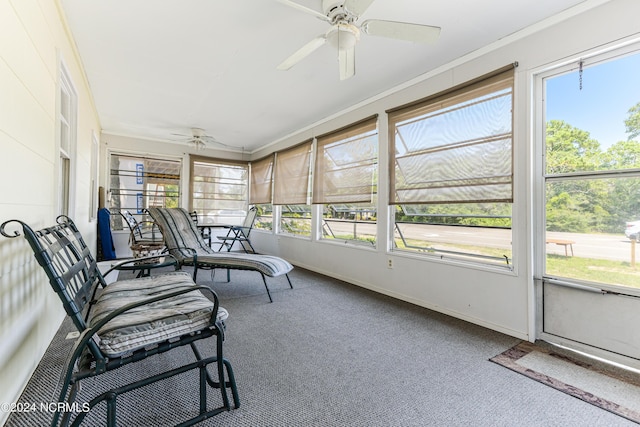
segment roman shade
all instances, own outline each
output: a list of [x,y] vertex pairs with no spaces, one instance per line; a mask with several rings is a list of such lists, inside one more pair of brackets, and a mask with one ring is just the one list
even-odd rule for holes
[[308,141],[285,150],[276,152],[274,172],[274,186],[273,205],[296,204],[308,204],[310,161],[312,141]]
[[406,106],[387,111],[389,118],[390,146],[390,204],[462,203],[481,202],[513,202],[512,184],[513,96],[514,64],[444,92]]
[[197,156],[191,156],[191,178],[190,182],[191,188],[191,208],[204,217],[215,218],[220,215],[227,216],[232,213],[245,211],[248,197],[248,163]]
[[377,116],[373,116],[359,122],[333,132],[317,137],[317,143],[313,191],[313,204],[349,203],[372,202],[373,196],[377,188],[378,139],[377,134]]
[[264,158],[251,162],[250,187],[249,204],[268,204],[272,202],[272,188],[273,166],[274,154],[271,154]]

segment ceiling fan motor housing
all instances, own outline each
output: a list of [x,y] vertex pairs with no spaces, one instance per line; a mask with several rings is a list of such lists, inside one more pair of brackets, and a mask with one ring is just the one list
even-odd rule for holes
[[343,5],[344,1],[330,0],[323,0],[322,5],[323,11],[329,19],[332,24],[345,23],[352,23],[358,18],[351,14],[345,9]]

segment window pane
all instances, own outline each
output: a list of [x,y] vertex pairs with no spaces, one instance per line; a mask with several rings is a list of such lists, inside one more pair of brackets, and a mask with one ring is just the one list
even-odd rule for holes
[[634,265],[636,261],[633,257],[636,241],[640,241],[640,177],[569,180],[548,180],[546,188],[546,276],[569,278],[593,282],[640,287],[640,276]]
[[255,224],[255,228],[265,230],[273,230],[273,206],[270,204],[260,204],[256,205],[257,210],[257,214]]
[[404,250],[432,255],[441,258],[461,258],[507,266],[512,263],[511,203],[487,203],[485,204],[448,204],[426,205],[401,205],[396,208],[394,246],[398,250]]
[[60,158],[59,195],[59,200],[58,205],[60,208],[59,214],[64,215],[69,215],[69,203],[70,173],[70,159],[66,157],[61,156]]
[[[181,162],[176,160],[167,160],[112,154],[111,159],[110,182],[110,193],[109,206],[112,211],[116,213],[120,210],[127,210],[134,215],[139,216],[138,221],[144,221],[148,219],[144,215],[144,210],[150,207],[179,207],[180,196]],[[111,215],[112,229],[117,230],[123,229],[123,223],[120,215]]]
[[377,225],[377,215],[375,199],[373,203],[361,204],[332,204],[323,206],[322,233],[322,238],[330,240],[338,240],[356,244],[362,244],[368,246],[376,246]]
[[546,175],[577,172],[640,168],[640,80],[637,76],[640,68],[640,54],[635,54],[614,60],[583,68],[581,79],[579,69],[545,80],[547,97],[545,107],[547,128],[546,139]]
[[455,258],[510,267],[513,262],[512,255],[513,141],[513,67],[507,67],[430,98],[389,113],[390,129],[393,133],[391,158],[393,171],[390,186],[390,201],[396,205],[394,232],[394,250],[411,251],[444,259]]
[[279,232],[281,233],[311,237],[311,205],[283,205],[281,208],[281,216]]
[[568,72],[544,79],[546,132],[545,139],[545,186],[546,193],[545,276],[595,283],[640,287],[640,279],[635,266],[635,253],[640,213],[640,85],[636,72],[640,65],[640,54],[636,52],[626,56],[619,56],[607,61],[592,59],[590,63],[577,64]]

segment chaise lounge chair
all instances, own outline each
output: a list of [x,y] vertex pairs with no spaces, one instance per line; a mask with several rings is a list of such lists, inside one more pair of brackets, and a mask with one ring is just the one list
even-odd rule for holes
[[198,269],[220,269],[253,270],[261,274],[269,299],[273,302],[265,276],[276,277],[284,275],[287,279],[289,286],[293,288],[291,281],[288,274],[294,267],[284,259],[274,256],[259,254],[228,252],[215,252],[203,239],[189,213],[184,208],[149,208],[149,213],[160,229],[164,237],[165,245],[170,254],[177,260],[179,266],[194,266],[193,280],[196,280]]

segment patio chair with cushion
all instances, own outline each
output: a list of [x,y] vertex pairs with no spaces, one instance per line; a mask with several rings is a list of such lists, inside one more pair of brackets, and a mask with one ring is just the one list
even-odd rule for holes
[[[117,405],[126,393],[192,370],[197,370],[200,376],[195,388],[199,396],[199,403],[182,425],[192,425],[221,412],[231,410],[227,389],[231,389],[235,407],[240,406],[232,366],[223,356],[224,322],[228,315],[227,311],[219,305],[218,297],[210,288],[196,285],[187,273],[176,271],[155,276],[120,280],[107,284],[95,260],[73,221],[65,216],[59,216],[56,225],[35,231],[22,221],[12,220],[4,222],[0,227],[2,236],[13,238],[21,235],[18,229],[10,233],[7,228],[20,227],[33,252],[79,335],[72,347],[67,360],[66,371],[51,425],[80,425],[94,407],[98,406],[97,415],[106,409],[106,426],[122,425],[117,420]],[[144,363],[147,358],[187,345],[191,347],[194,357],[183,361],[184,352],[174,352],[173,362],[152,375],[148,374],[149,367],[160,365]],[[82,404],[76,400],[82,381],[92,377],[103,378],[115,387],[106,391],[101,386]],[[107,377],[102,375],[132,363],[139,363],[142,379],[132,379],[125,374],[117,381],[112,381],[119,370]],[[202,356],[195,343],[210,337],[215,337],[214,354],[207,357]],[[220,405],[210,410],[214,401],[207,394],[207,385],[220,391]],[[148,404],[163,406],[161,392],[157,400]],[[145,405],[141,410],[152,413],[154,407]],[[83,408],[77,411],[63,409],[75,407]],[[209,371],[209,364],[218,368]],[[89,382],[93,387],[97,382]]]
[[293,287],[288,273],[294,268],[289,262],[279,257],[261,254],[226,252],[216,252],[210,247],[199,232],[189,213],[184,208],[149,208],[149,213],[161,230],[164,237],[165,245],[168,251],[177,261],[180,266],[194,266],[193,280],[196,281],[198,269],[252,270],[260,273],[270,301],[273,302],[265,276],[276,277],[284,275],[291,289]]

